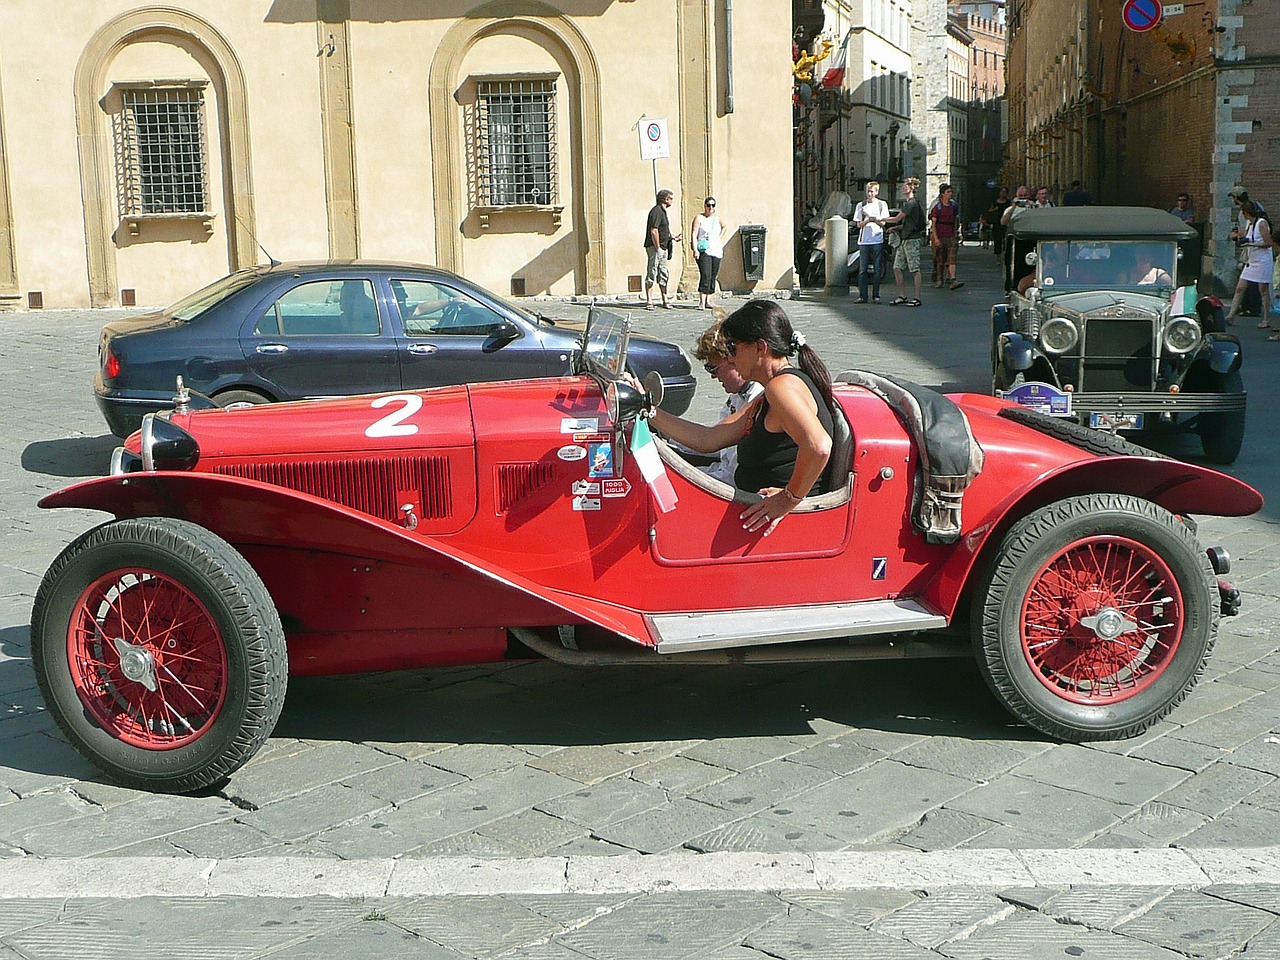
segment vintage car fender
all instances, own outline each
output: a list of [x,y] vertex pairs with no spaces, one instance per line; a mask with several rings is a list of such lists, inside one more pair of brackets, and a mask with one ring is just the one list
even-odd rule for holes
[[[86,481],[47,495],[38,503],[41,508],[76,508],[102,511],[118,518],[170,517],[188,520],[212,531],[243,552],[254,553],[256,548],[283,555],[272,561],[277,570],[258,570],[268,585],[283,578],[305,578],[308,565],[336,555],[427,568],[451,581],[452,588],[464,597],[475,586],[487,590],[479,599],[490,613],[502,608],[515,624],[541,625],[590,622],[639,643],[651,644],[642,613],[609,602],[545,587],[455,547],[447,538],[417,536],[397,525],[304,493],[253,480],[193,472],[138,473]],[[495,598],[488,592],[496,589],[505,595]]]
[[1000,360],[1006,369],[1013,371],[1024,371],[1030,368],[1034,361],[1035,347],[1032,341],[1021,334],[1013,332],[1007,332],[1000,335],[1000,345],[999,350]]
[[1239,339],[1235,335],[1222,333],[1208,333],[1207,337],[1208,341],[1208,362],[1210,369],[1216,373],[1224,375],[1239,369],[1242,361],[1242,351]]
[[991,319],[993,335],[998,337],[1002,333],[1010,331],[1012,329],[1009,317],[1009,305],[1004,303],[993,304]]
[[1214,470],[1171,458],[1155,457],[1112,456],[1074,462],[1050,471],[1010,493],[987,512],[972,529],[967,530],[933,582],[926,588],[923,599],[950,619],[970,586],[971,577],[983,575],[984,561],[997,548],[1006,531],[1020,518],[1040,507],[1065,498],[1096,492],[1128,493],[1147,499],[1178,515],[1250,516],[1264,505],[1261,494],[1246,483]]

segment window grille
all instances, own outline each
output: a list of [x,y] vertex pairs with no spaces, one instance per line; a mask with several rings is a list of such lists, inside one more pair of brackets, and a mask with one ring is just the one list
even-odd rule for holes
[[116,119],[116,132],[120,209],[122,217],[156,214],[196,214],[208,212],[209,200],[203,89],[196,87],[148,87],[122,89],[122,108]]
[[558,203],[557,164],[557,138],[554,78],[479,80],[477,91],[476,127],[476,201],[479,206],[554,205]]

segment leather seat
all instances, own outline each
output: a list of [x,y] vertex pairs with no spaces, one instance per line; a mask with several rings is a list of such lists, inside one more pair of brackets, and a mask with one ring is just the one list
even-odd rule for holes
[[831,410],[833,427],[831,451],[825,474],[825,490],[834,491],[843,489],[851,472],[853,448],[853,437],[850,425],[839,403],[834,402]]

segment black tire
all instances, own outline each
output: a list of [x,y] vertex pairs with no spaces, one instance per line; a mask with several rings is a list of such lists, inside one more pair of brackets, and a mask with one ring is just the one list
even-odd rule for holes
[[[51,714],[74,746],[113,779],[132,788],[174,793],[194,791],[221,782],[253,755],[269,737],[281,713],[287,685],[288,658],[280,619],[264,584],[249,563],[223,539],[196,524],[174,519],[144,518],[109,522],[87,532],[67,547],[49,568],[36,595],[31,624],[32,659],[40,689]],[[110,615],[120,613],[117,625],[132,624],[125,614],[128,590],[145,586],[144,598],[157,590],[186,602],[170,631],[149,629],[151,641],[122,628],[120,640],[107,641]],[[167,655],[180,672],[187,662],[220,660],[199,678],[212,677],[220,686],[207,685],[208,715],[204,720],[168,705],[187,690],[164,662]],[[164,692],[148,697],[145,682],[128,678],[120,645],[127,634],[152,658],[151,682]],[[165,711],[153,709],[160,700],[181,723],[157,731],[155,719],[140,726],[138,717],[166,717]],[[100,598],[99,585],[114,582],[120,586],[109,608]],[[93,625],[94,642],[78,639],[73,627]],[[86,648],[101,652],[97,664],[82,654]],[[73,669],[70,647],[77,643],[77,666]],[[117,714],[102,722],[104,705]],[[91,674],[92,683],[76,679],[82,671]],[[129,572],[139,570],[152,575],[139,578]]]
[[[1206,459],[1215,464],[1229,465],[1235,462],[1242,448],[1246,423],[1246,410],[1202,415],[1199,430],[1202,448]],[[1224,393],[1244,393],[1242,374],[1237,370],[1221,377],[1217,392]]]
[[1025,407],[1014,406],[1000,409],[1001,416],[1037,430],[1042,433],[1100,456],[1119,455],[1168,458],[1164,455],[1119,436],[1090,428],[1063,417],[1053,417]]
[[272,402],[270,398],[255,391],[244,389],[231,389],[220,393],[212,398],[219,407],[229,409],[268,404]]
[[[1052,737],[1075,742],[1136,736],[1169,713],[1187,695],[1202,674],[1218,633],[1219,612],[1215,576],[1191,529],[1163,508],[1141,498],[1118,494],[1090,494],[1050,504],[1023,518],[1003,537],[973,608],[972,636],[977,663],[989,687],[1014,716]],[[1131,620],[1108,638],[1101,620],[1089,625],[1082,621],[1099,613]]]

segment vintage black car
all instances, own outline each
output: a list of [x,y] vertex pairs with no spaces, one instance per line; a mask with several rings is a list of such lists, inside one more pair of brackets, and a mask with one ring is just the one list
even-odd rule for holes
[[[138,428],[145,414],[172,407],[175,377],[223,407],[426,388],[431,386],[567,375],[583,324],[534,314],[448,271],[416,264],[355,261],[279,263],[253,267],[229,275],[160,312],[109,322],[102,330],[94,395],[112,433],[123,438]],[[664,408],[679,415],[687,409],[697,387],[689,358],[678,345],[636,335],[630,353],[632,372],[641,377],[654,369],[664,377]]]
[[1044,412],[1109,432],[1176,430],[1197,433],[1208,461],[1229,465],[1239,456],[1245,429],[1246,397],[1241,374],[1242,349],[1238,338],[1226,332],[1221,300],[1197,295],[1200,241],[1196,228],[1163,211],[1136,207],[1093,206],[1019,210],[1010,221],[1004,251],[1008,300],[992,309],[992,361],[994,394]]

